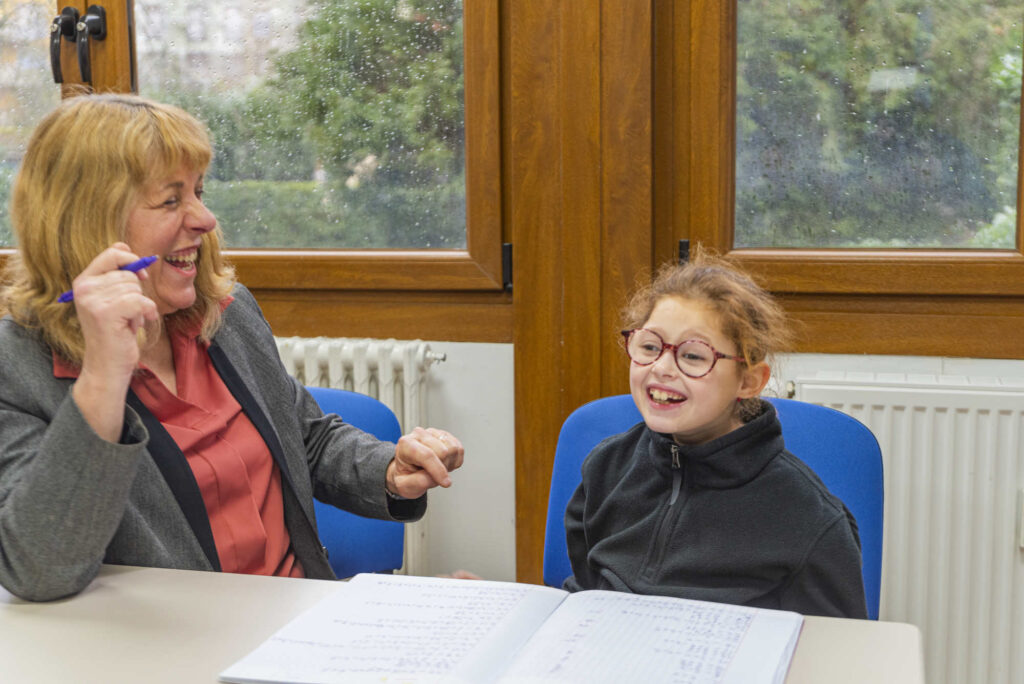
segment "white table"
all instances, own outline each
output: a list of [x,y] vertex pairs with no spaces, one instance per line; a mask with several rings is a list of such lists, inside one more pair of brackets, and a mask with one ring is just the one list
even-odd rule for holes
[[[283,625],[337,587],[334,582],[311,580],[115,566],[105,566],[96,580],[79,596],[50,603],[26,603],[0,589],[0,680],[27,684],[58,682],[117,684],[132,682],[180,684],[214,684],[219,673],[261,643]],[[924,684],[921,638],[917,628],[908,624],[806,617],[786,684],[886,682]]]

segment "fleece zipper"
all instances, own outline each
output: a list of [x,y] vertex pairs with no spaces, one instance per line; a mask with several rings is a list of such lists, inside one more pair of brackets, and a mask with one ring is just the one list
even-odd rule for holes
[[661,517],[658,522],[642,575],[649,581],[655,574],[655,569],[660,568],[663,558],[664,551],[667,546],[667,537],[673,526],[669,522],[669,518],[678,515],[676,503],[680,494],[682,481],[682,473],[680,451],[676,444],[671,444],[671,463],[672,485],[670,495]]

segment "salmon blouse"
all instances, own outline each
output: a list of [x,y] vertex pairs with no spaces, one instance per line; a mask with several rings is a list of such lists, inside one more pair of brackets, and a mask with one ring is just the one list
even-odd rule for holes
[[[140,365],[131,382],[131,389],[166,429],[185,457],[197,482],[209,519],[222,571],[238,573],[301,577],[305,574],[290,545],[290,536],[285,524],[281,472],[261,436],[218,374],[207,352],[208,345],[200,341],[197,329],[170,333],[178,392],[176,397],[146,366]],[[79,370],[54,355],[54,374],[58,377],[77,377]]]

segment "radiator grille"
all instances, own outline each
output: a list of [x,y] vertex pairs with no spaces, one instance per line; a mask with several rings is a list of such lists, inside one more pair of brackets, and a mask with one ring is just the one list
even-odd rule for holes
[[885,472],[885,515],[880,619],[914,623],[922,629],[928,680],[940,684],[991,684],[1024,682],[1024,553],[1022,549],[1021,510],[1024,485],[1024,382],[992,378],[882,374],[823,373],[796,381],[796,398],[842,410],[872,429],[882,447]]
[[445,360],[445,356],[431,351],[429,344],[418,340],[407,341],[347,338],[311,338],[290,337],[276,339],[278,350],[287,371],[306,385],[351,390],[377,398],[392,409],[405,432],[417,426],[425,426],[426,377],[431,364]]

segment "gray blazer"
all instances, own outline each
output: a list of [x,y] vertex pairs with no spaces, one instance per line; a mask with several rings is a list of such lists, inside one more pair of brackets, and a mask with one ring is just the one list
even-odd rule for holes
[[[86,423],[69,392],[73,380],[53,377],[52,353],[37,334],[6,317],[0,320],[0,586],[27,600],[49,600],[81,592],[96,575],[102,563],[201,570],[220,570],[206,509],[188,463],[167,432],[130,390],[126,401],[124,430],[117,445],[99,438]],[[411,501],[388,501],[384,487],[386,467],[394,454],[394,444],[380,441],[332,415],[325,416],[303,386],[287,374],[280,361],[270,328],[251,294],[239,284],[210,348],[210,357],[223,380],[264,439],[282,472],[285,519],[293,548],[308,577],[334,578],[316,531],[313,496],[359,514],[383,519],[413,520],[425,513],[426,497]]]

